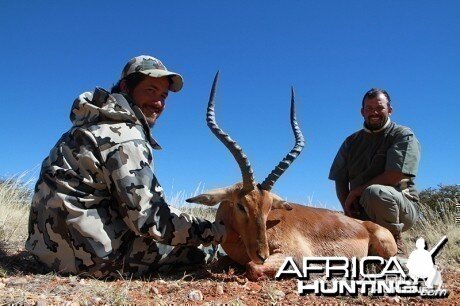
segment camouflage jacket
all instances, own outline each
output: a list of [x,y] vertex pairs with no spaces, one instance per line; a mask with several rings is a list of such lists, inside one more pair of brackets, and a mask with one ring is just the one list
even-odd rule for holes
[[29,218],[29,236],[26,243],[26,248],[44,263],[56,271],[75,273],[86,271],[105,263],[113,262],[123,257],[123,252],[133,235],[152,238],[161,243],[171,245],[196,245],[222,241],[224,230],[222,225],[187,215],[166,204],[162,188],[153,173],[152,150],[160,148],[152,137],[144,116],[138,107],[128,101],[121,95],[111,94],[97,87],[94,93],[88,92],[81,94],[74,102],[70,117],[73,125],[69,131],[62,136],[43,163],[39,179],[36,185]]

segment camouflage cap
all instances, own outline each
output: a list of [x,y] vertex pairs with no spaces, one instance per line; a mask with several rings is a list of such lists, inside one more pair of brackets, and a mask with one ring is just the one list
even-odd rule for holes
[[137,72],[139,72],[149,76],[157,78],[160,77],[169,76],[171,81],[169,89],[171,91],[176,92],[180,91],[183,85],[183,79],[181,75],[172,71],[168,71],[161,61],[151,56],[145,55],[141,55],[131,59],[125,66],[122,72],[120,80],[131,74]]

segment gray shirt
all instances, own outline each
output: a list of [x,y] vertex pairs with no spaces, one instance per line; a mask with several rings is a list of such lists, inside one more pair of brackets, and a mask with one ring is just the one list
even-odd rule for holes
[[375,133],[365,129],[358,131],[346,138],[339,150],[330,169],[329,179],[336,181],[344,181],[349,182],[351,189],[366,183],[386,170],[392,170],[400,172],[411,178],[402,189],[407,189],[414,200],[418,200],[418,194],[415,188],[413,180],[417,173],[420,156],[420,145],[412,130],[407,127],[398,125],[393,122],[390,122],[385,128]]

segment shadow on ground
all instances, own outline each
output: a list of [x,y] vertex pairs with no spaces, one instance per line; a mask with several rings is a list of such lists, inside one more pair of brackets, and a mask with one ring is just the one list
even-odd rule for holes
[[[180,280],[187,281],[206,280],[230,282],[242,277],[244,278],[245,267],[238,264],[232,260],[228,256],[224,256],[215,262],[206,266],[201,265],[190,267],[176,267],[168,271],[156,272],[142,277],[142,278],[161,279],[171,281]],[[225,278],[221,277],[225,274]]]
[[3,244],[0,244],[0,276],[13,275],[41,274],[45,274],[51,271],[37,261],[29,252],[25,251],[19,251],[12,254],[6,251],[7,247]]
[[[189,281],[206,279],[209,280],[223,280],[218,275],[223,273],[230,276],[239,277],[243,275],[245,270],[243,266],[239,265],[233,261],[228,256],[224,256],[209,266],[175,267],[169,271],[155,272],[149,275],[145,275],[140,279],[147,279],[180,280]],[[0,277],[11,276],[17,276],[52,273],[53,271],[42,264],[32,255],[27,251],[23,250],[15,251],[10,251],[8,246],[4,243],[0,243]],[[113,281],[120,278],[114,278],[112,279],[103,279],[106,281]],[[79,278],[86,278],[86,275],[78,275]],[[226,281],[232,281],[233,277],[229,277]],[[91,275],[87,278],[94,278]]]

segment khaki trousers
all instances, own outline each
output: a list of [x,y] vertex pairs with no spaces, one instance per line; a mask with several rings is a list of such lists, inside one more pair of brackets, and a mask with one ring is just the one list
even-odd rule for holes
[[414,225],[418,218],[418,213],[417,204],[408,199],[401,191],[391,186],[374,184],[366,188],[361,197],[359,202],[367,215],[368,219],[386,228],[394,235],[398,235],[402,232],[407,230]]

